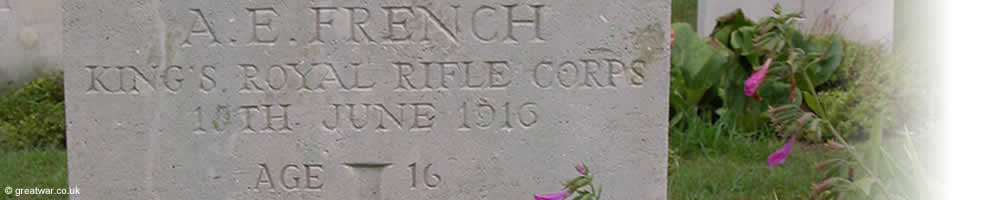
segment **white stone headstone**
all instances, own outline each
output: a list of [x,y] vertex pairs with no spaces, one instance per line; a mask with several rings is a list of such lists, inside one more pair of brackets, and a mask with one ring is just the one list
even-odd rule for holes
[[798,23],[801,30],[808,33],[839,33],[847,39],[871,43],[879,43],[892,47],[894,32],[894,0],[847,0],[825,1],[791,0],[766,0],[756,1],[734,0],[698,0],[697,32],[703,36],[708,36],[714,28],[717,18],[724,16],[737,9],[741,9],[751,19],[757,20],[764,17],[774,15],[772,9],[776,4],[780,4],[786,13],[795,12],[803,12],[805,19]]
[[66,73],[69,185],[80,189],[79,199],[531,199],[532,194],[559,191],[563,182],[577,174],[572,165],[584,162],[591,166],[608,199],[667,199],[667,139],[670,1],[655,0],[493,1],[413,1],[391,0],[365,1],[172,1],[138,0],[112,1],[68,0],[64,2],[64,56],[61,62]]
[[59,61],[62,48],[62,14],[59,0],[0,0],[0,90],[5,89],[15,88],[44,72],[52,72],[60,70]]

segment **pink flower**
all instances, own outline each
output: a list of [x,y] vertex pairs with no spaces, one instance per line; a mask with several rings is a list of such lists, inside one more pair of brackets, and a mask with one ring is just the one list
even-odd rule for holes
[[764,80],[767,74],[767,72],[771,63],[771,58],[768,58],[763,65],[762,69],[754,73],[746,80],[745,85],[744,91],[746,96],[751,97],[758,97],[758,89],[760,85]]
[[780,149],[768,156],[767,160],[771,168],[773,169],[775,165],[782,164],[784,163],[788,155],[791,153],[793,145],[794,145],[796,137],[794,134],[785,145]]
[[568,191],[564,190],[562,191],[548,194],[534,195],[534,199],[537,200],[563,200],[570,195]]
[[581,165],[577,165],[579,166],[575,166],[575,168],[579,174],[583,175],[587,175],[587,171],[586,167],[585,167]]

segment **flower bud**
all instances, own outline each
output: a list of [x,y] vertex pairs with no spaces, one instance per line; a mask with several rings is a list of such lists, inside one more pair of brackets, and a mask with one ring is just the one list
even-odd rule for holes
[[824,191],[832,185],[834,179],[832,178],[828,178],[816,185],[815,185],[813,190],[812,191],[812,196],[815,197],[819,195],[820,193]]
[[838,159],[831,159],[833,160],[829,160],[821,162],[815,164],[815,169],[822,169],[826,167],[836,163],[837,162],[842,161]]
[[843,145],[839,144],[840,143],[835,142],[832,140],[828,140],[826,147],[827,147],[832,150],[835,150],[843,148]]
[[575,166],[575,168],[580,175],[587,175],[589,170],[587,169],[586,165],[577,165],[579,166]]

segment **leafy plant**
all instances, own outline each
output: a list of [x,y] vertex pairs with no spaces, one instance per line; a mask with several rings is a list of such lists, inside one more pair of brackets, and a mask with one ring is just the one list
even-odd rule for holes
[[[731,16],[729,21],[722,20],[718,22],[724,29],[713,33],[717,40],[721,39],[721,43],[739,54],[741,63],[747,63],[754,70],[760,70],[764,59],[773,59],[774,65],[766,72],[780,75],[772,85],[789,91],[778,96],[788,97],[788,101],[772,100],[763,102],[768,105],[781,105],[786,102],[795,104],[799,103],[797,97],[804,95],[807,105],[822,115],[826,112],[821,107],[814,99],[816,86],[826,81],[840,65],[840,61],[843,53],[842,40],[838,38],[833,39],[829,45],[825,45],[815,38],[805,38],[794,26],[794,22],[802,17],[798,13],[783,14],[780,6],[776,6],[773,11],[777,16],[763,18],[760,23],[746,26],[743,16]],[[735,94],[730,94],[727,99],[732,99],[734,107],[740,107],[739,103],[746,103],[745,98]],[[764,106],[758,106],[753,112],[763,110]],[[808,93],[803,94],[797,89],[805,89]],[[741,15],[743,12],[737,11],[731,15]],[[721,37],[728,34],[730,37]]]
[[[837,158],[820,162],[814,167],[818,170],[823,170],[824,176],[823,180],[816,184],[811,194],[812,199],[917,199],[930,196],[923,193],[929,189],[926,171],[921,162],[914,144],[911,138],[912,132],[904,128],[900,135],[904,136],[901,140],[902,153],[907,160],[897,160],[890,151],[894,146],[883,143],[882,136],[882,120],[875,120],[871,139],[859,145],[852,145],[835,129],[830,122],[817,117],[817,116],[794,105],[787,105],[769,109],[770,117],[778,130],[786,134],[795,135],[810,135],[814,136],[826,134],[836,138],[827,142],[829,148],[847,152],[847,158]],[[916,193],[909,191],[922,191]]]
[[823,105],[825,110],[834,110],[838,112],[830,112],[823,118],[830,121],[836,129],[849,139],[866,137],[872,132],[873,122],[872,117],[884,114],[883,127],[887,129],[898,130],[902,128],[904,124],[910,124],[910,128],[923,129],[927,128],[913,125],[926,125],[934,123],[915,123],[915,121],[928,121],[928,116],[935,116],[932,109],[912,109],[933,107],[924,102],[931,97],[927,90],[933,82],[927,80],[917,63],[912,63],[911,59],[907,59],[901,55],[881,55],[883,50],[878,46],[863,46],[859,44],[848,43],[844,63],[845,69],[837,72],[829,84],[821,87],[830,88],[818,93],[817,100]]
[[0,97],[0,150],[13,150],[37,147],[65,147],[65,117],[62,74],[47,74],[36,79],[17,90],[5,92]]
[[[747,18],[740,9],[718,19],[716,27],[706,41],[697,37],[689,25],[681,23],[672,25],[677,34],[678,42],[672,50],[672,65],[676,70],[671,71],[671,105],[675,113],[673,117],[681,118],[698,114],[700,109],[710,109],[715,108],[714,113],[720,120],[742,132],[758,130],[767,126],[767,107],[789,104],[805,104],[821,116],[826,116],[825,107],[816,98],[818,86],[828,81],[839,68],[844,54],[843,40],[838,37],[824,37],[806,36],[794,28],[794,22],[800,19],[801,15],[797,13],[783,13],[779,5],[772,9],[777,16],[765,17],[758,23]],[[747,90],[745,81],[752,73],[764,70],[764,60],[772,61],[763,75],[772,74],[751,92]]]
[[725,77],[720,75],[725,66],[727,66],[731,53],[725,49],[715,46],[709,45],[708,41],[699,38],[697,34],[689,24],[683,23],[672,25],[673,29],[676,34],[676,43],[673,44],[671,64],[675,70],[671,70],[671,82],[672,88],[670,98],[670,102],[675,109],[692,117],[697,113],[698,104],[709,89],[716,86]]
[[603,192],[602,188],[599,186],[594,188],[594,177],[590,172],[589,168],[584,164],[582,164],[574,167],[580,175],[564,184],[564,189],[558,192],[545,194],[538,194],[534,195],[535,200],[563,200],[575,194],[576,196],[571,200],[600,200]]

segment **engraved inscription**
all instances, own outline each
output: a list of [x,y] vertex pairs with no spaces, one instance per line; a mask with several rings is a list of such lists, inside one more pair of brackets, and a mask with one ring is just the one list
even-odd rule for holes
[[391,6],[387,7],[381,7],[386,13],[386,17],[388,21],[388,26],[387,28],[388,32],[384,38],[394,42],[398,42],[410,40],[412,38],[413,32],[407,29],[408,21],[410,18],[414,17],[413,9],[409,7],[398,7]]
[[289,110],[290,104],[262,104],[260,105],[243,105],[238,107],[238,112],[242,114],[244,118],[244,122],[245,126],[242,127],[241,131],[245,133],[271,133],[280,132],[289,133],[293,131],[289,117]]
[[420,61],[416,62],[395,62],[391,64],[396,73],[395,80],[398,83],[395,88],[398,91],[416,91],[445,90],[453,88],[468,89],[504,89],[509,87],[514,79],[513,74],[513,70],[509,61]]
[[413,103],[396,103],[392,104],[380,103],[371,104],[363,103],[334,103],[329,106],[330,111],[326,118],[322,123],[324,128],[328,131],[334,131],[338,129],[368,130],[383,131],[395,130],[418,131],[429,131],[435,124],[434,120],[438,114],[437,109],[434,104],[427,102],[417,102]]
[[423,42],[428,42],[430,41],[429,37],[430,33],[427,23],[432,24],[449,39],[453,42],[458,42],[458,37],[457,39],[456,33],[459,29],[458,18],[459,10],[460,6],[456,5],[451,5],[452,10],[455,15],[453,18],[452,28],[447,27],[443,21],[428,8],[423,6],[417,6],[418,10],[423,11],[425,17],[424,36],[421,40]]
[[231,130],[237,130],[243,133],[291,133],[295,128],[290,117],[290,110],[291,104],[252,104],[235,106],[227,104],[220,104],[216,105],[196,105],[190,112],[191,119],[194,120],[194,127],[191,133],[198,135],[209,133],[218,134],[225,133]]
[[339,89],[339,91],[370,91],[377,84],[369,78],[367,73],[362,73],[362,64],[356,63],[337,64],[325,62],[307,64],[293,63],[264,65],[250,64],[238,64],[242,77],[242,85],[239,90],[240,93],[260,93],[280,91],[321,92],[325,92],[329,88]]
[[[439,174],[433,173],[430,172],[432,164],[428,164],[421,170],[423,171],[419,174],[423,174],[421,178],[424,183],[420,184],[428,189],[435,189],[439,187],[443,180]],[[411,190],[418,189],[418,181],[417,177],[419,165],[415,162],[407,166],[410,170],[411,176]]]
[[176,94],[185,89],[185,81],[190,78],[194,81],[199,81],[199,90],[206,93],[211,92],[217,87],[217,69],[214,65],[188,66],[172,65],[165,67],[155,65],[149,66],[123,65],[87,65],[83,68],[87,77],[87,89],[85,93],[93,95],[97,94],[114,95],[136,95],[147,94],[157,90],[166,91],[171,94]]
[[278,188],[287,192],[300,191],[320,191],[324,185],[320,177],[324,172],[322,164],[287,164],[280,167],[280,172],[274,172],[280,175],[276,177],[272,176],[272,171],[269,169],[267,164],[261,163],[257,166],[259,171],[254,186],[250,188],[256,192],[266,191],[269,192],[276,192]]
[[[133,66],[102,66],[90,65],[85,67],[89,75],[88,87],[87,92],[93,94],[93,93],[114,94],[139,93],[140,83],[144,84],[147,87],[153,87],[151,80],[152,76],[150,76],[148,71],[144,72]],[[163,83],[166,84],[166,78]],[[176,81],[183,81],[182,79]]]
[[360,33],[364,38],[364,42],[374,42],[375,40],[369,35],[367,30],[365,30],[367,24],[370,17],[369,10],[363,7],[346,7],[349,14],[348,20],[351,24],[350,31],[350,39],[353,43],[358,44],[362,43],[362,39],[359,39],[358,36],[359,35],[356,31]]
[[[393,61],[389,63],[335,62],[289,62],[274,64],[229,64],[229,70],[214,65],[179,65],[139,67],[132,65],[87,65],[83,68],[88,76],[86,95],[143,95],[159,90],[171,94],[179,94],[191,89],[201,95],[212,95],[226,92],[228,88],[235,89],[238,95],[270,95],[276,92],[291,93],[330,93],[349,92],[364,93],[374,91],[376,87],[390,87],[392,92],[417,94],[428,92],[500,91],[519,86],[533,87],[542,90],[613,90],[642,87],[645,80],[646,63],[643,59],[607,58],[584,58],[568,60],[544,60],[527,63],[515,60],[467,60],[445,61],[435,60]],[[326,102],[321,110],[309,110],[322,112],[323,119],[317,123],[299,124],[292,119],[297,113],[291,111],[294,106],[288,103],[195,105],[186,109],[190,114],[189,122],[193,125],[192,133],[198,135],[212,133],[217,134],[232,131],[243,133],[291,133],[298,128],[319,128],[330,133],[344,130],[388,132],[429,132],[435,127],[440,117],[448,117],[457,124],[456,130],[463,131],[497,129],[506,130],[531,128],[544,119],[542,109],[547,106],[531,100],[523,101],[495,100],[483,98],[469,99],[444,107],[433,101],[402,100],[397,102],[355,100],[343,102]],[[226,81],[227,85],[220,85],[219,77],[235,77],[237,81]],[[446,116],[445,111],[457,114]]]
[[358,177],[358,185],[360,186],[357,199],[382,199],[381,196],[382,173],[385,168],[391,167],[392,163],[344,163],[345,167],[347,168]]
[[537,42],[541,42],[545,40],[541,38],[541,25],[542,17],[541,10],[545,5],[531,5],[528,7],[532,8],[534,15],[532,18],[519,18],[515,19],[514,11],[518,4],[510,4],[502,6],[507,9],[507,37],[505,37],[505,41],[516,42],[519,40],[515,37],[514,28],[515,25],[522,26],[532,26],[534,30],[534,36],[532,41]]
[[217,71],[215,67],[210,65],[206,65],[202,67],[201,74],[201,85],[200,83],[201,88],[201,92],[205,93],[209,93],[214,91],[213,90],[217,85],[216,78],[216,71]]
[[336,14],[337,8],[335,7],[312,7],[311,9],[315,16],[315,21],[314,36],[310,43],[311,44],[324,44],[328,40],[324,40],[323,34],[327,34],[328,30],[334,28],[334,20],[336,20],[332,17]]
[[[269,92],[301,92],[316,93],[339,92],[368,92],[377,87],[393,87],[394,91],[405,92],[467,90],[504,90],[518,84],[529,84],[540,89],[613,89],[629,86],[639,88],[645,82],[646,61],[637,59],[628,61],[621,58],[582,58],[582,59],[557,61],[543,60],[534,64],[502,59],[477,61],[471,60],[443,61],[437,60],[393,61],[389,63],[335,62],[295,62],[264,64],[256,63],[241,63],[226,66],[236,69],[239,80],[238,92],[244,94],[265,94]],[[135,95],[147,94],[156,91],[165,91],[171,94],[177,94],[190,87],[206,94],[216,93],[220,83],[217,79],[230,74],[220,74],[223,69],[214,64],[185,66],[177,65],[162,66],[112,65],[84,65],[83,70],[88,76],[88,94]],[[516,82],[519,78],[515,71],[520,68],[527,68],[526,81]],[[374,73],[392,72],[390,76],[378,76]],[[377,79],[392,79],[384,86]],[[194,86],[187,83],[194,80]]]
[[457,130],[462,131],[469,131],[474,127],[480,129],[500,128],[508,130],[518,127],[529,129],[539,121],[539,109],[537,104],[532,102],[525,102],[518,104],[511,104],[511,102],[497,102],[488,98],[483,97],[473,102],[462,102],[458,110],[461,115],[461,124]]
[[532,82],[536,87],[546,89],[557,87],[566,89],[581,88],[616,88],[620,85],[626,84],[635,87],[641,87],[645,78],[644,70],[645,68],[645,61],[637,60],[627,63],[615,58],[607,58],[605,59],[586,59],[554,62],[552,61],[544,61],[533,67],[532,74]]
[[266,164],[259,164],[258,167],[259,167],[259,171],[255,185],[253,188],[254,191],[263,191],[261,185],[265,185],[264,189],[268,191],[275,192],[274,187],[275,188],[273,180],[270,171],[267,166]]
[[210,22],[206,19],[204,15],[200,9],[189,9],[195,18],[191,24],[191,26],[188,32],[187,36],[180,46],[185,47],[192,47],[191,36],[196,35],[210,37],[208,38],[212,40],[210,45],[221,45],[221,43],[218,39],[212,27]]
[[[351,45],[421,44],[442,42],[460,45],[466,42],[516,44],[523,42],[542,43],[557,35],[546,34],[545,22],[548,6],[541,4],[502,4],[466,6],[454,4],[431,7],[418,5],[385,5],[368,7],[346,6],[315,6],[306,8],[301,12],[311,12],[310,23],[293,23],[292,20],[303,20],[290,18],[283,13],[289,11],[267,6],[245,8],[247,24],[241,29],[248,39],[243,41],[246,46],[264,45],[273,46],[279,41],[287,41],[292,45],[297,45],[296,40],[281,32],[285,31],[306,30],[312,34],[307,41],[300,44],[317,45],[346,44]],[[179,45],[183,47],[208,47],[221,46],[220,35],[213,22],[224,20],[210,15],[213,11],[202,8],[189,8],[192,21],[186,23],[187,33]],[[287,27],[291,24],[306,24],[306,27]],[[230,42],[235,45],[237,39],[231,37]],[[283,31],[278,27],[293,29]]]
[[[212,111],[214,112],[208,112],[204,109],[211,109],[209,108],[204,108],[199,105],[194,110],[194,114],[197,115],[196,119],[195,128],[193,132],[195,134],[205,134],[210,130],[216,133],[223,133],[231,123],[232,119],[232,114],[229,105],[217,105]],[[208,119],[208,123],[204,122]]]
[[[480,26],[483,22],[480,22],[480,16],[486,17],[488,18],[493,16],[496,12],[496,8],[487,5],[483,5],[475,10],[473,13],[471,23],[471,29],[474,35],[480,42],[487,43],[495,41],[498,35],[497,30],[494,30],[489,36],[485,36],[481,31]],[[486,30],[482,32],[487,32]]]
[[[106,186],[92,185],[93,190],[123,190],[109,194],[90,194],[87,199],[119,199],[123,196],[166,199],[202,196],[219,199],[513,199],[531,192],[525,183],[548,178],[534,170],[509,170],[537,158],[574,154],[569,150],[549,147],[570,144],[587,146],[620,145],[622,151],[580,150],[585,159],[597,159],[595,166],[642,169],[634,173],[610,173],[651,187],[633,189],[641,194],[624,194],[631,199],[661,199],[661,192],[650,194],[645,190],[665,183],[665,162],[641,158],[659,157],[667,134],[654,134],[665,129],[666,107],[669,79],[653,75],[669,73],[669,54],[655,37],[669,35],[656,27],[669,27],[669,15],[656,15],[669,8],[669,2],[628,0],[623,2],[577,1],[281,1],[199,2],[158,1],[127,3],[94,3],[83,0],[69,0],[63,4],[66,54],[61,60],[66,76],[67,122],[74,149],[85,151],[71,156],[77,182],[99,177],[125,177],[108,170],[94,170],[102,162],[146,166],[126,173],[130,178]],[[16,0],[0,0],[0,16],[21,6]],[[527,152],[545,154],[526,157],[518,155]],[[634,190],[615,188],[615,195]],[[513,176],[535,177],[522,180]]]
[[273,17],[278,17],[278,14],[274,8],[246,8],[249,15],[252,28],[251,29],[251,36],[250,43],[252,45],[274,45],[274,44],[278,37],[278,33],[273,29],[271,25]]

